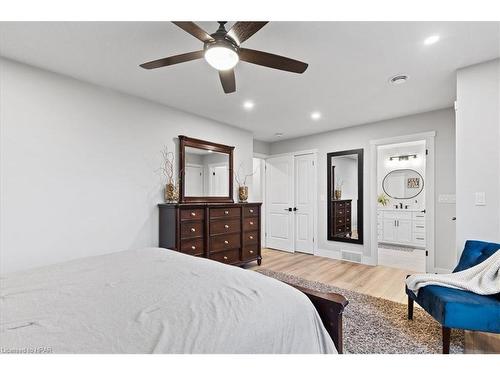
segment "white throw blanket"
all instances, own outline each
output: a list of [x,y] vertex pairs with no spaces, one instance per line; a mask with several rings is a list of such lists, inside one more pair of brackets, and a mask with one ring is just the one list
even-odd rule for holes
[[418,274],[412,275],[406,279],[406,283],[409,289],[418,295],[418,290],[428,285],[437,285],[457,289],[469,291],[482,295],[491,295],[500,293],[500,251],[497,251],[484,261],[468,269],[450,274]]

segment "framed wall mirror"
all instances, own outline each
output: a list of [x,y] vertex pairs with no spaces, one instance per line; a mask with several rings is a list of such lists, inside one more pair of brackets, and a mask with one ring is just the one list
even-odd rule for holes
[[421,174],[415,170],[411,169],[397,169],[388,173],[384,178],[382,184],[383,191],[390,197],[396,199],[409,199],[414,198],[420,194],[423,190],[424,184],[424,180]]
[[356,149],[352,150],[328,153],[327,158],[328,203],[327,219],[328,231],[328,240],[333,241],[347,242],[359,244],[363,244],[363,149]]
[[181,203],[196,202],[226,202],[233,203],[233,153],[234,147],[201,140],[180,135],[179,138],[179,182],[179,197]]

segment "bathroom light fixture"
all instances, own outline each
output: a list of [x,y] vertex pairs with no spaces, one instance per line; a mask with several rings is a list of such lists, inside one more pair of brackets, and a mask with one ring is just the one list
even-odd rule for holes
[[280,132],[273,134],[277,137],[281,137],[285,134],[283,133]]
[[243,107],[248,110],[249,110],[253,109],[254,105],[254,102],[249,100],[248,100],[243,103]]
[[409,78],[410,77],[406,74],[398,74],[390,78],[389,79],[389,83],[395,85],[399,85],[405,83]]
[[426,45],[430,45],[436,43],[440,39],[439,35],[433,35],[431,36],[430,36],[424,40],[424,44]]
[[311,115],[311,119],[315,120],[319,120],[321,117],[321,113],[316,111],[314,112],[312,112]]
[[417,158],[417,154],[411,154],[407,155],[402,155],[392,156],[388,159],[391,161],[397,159],[398,161],[409,160],[411,158],[415,159]]

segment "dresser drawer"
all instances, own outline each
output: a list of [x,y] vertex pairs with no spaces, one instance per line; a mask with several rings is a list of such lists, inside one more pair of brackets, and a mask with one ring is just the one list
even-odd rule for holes
[[341,209],[345,209],[346,205],[346,202],[334,202],[335,208],[337,210]]
[[245,218],[243,222],[243,230],[246,231],[251,231],[258,230],[259,226],[259,218],[257,217],[252,217],[248,218]]
[[253,217],[257,216],[257,218],[260,214],[260,209],[258,206],[254,206],[246,207],[244,205],[243,210],[243,216],[246,217]]
[[222,219],[220,220],[215,220],[210,222],[210,235],[215,235],[227,233],[240,233],[240,220],[236,219]]
[[252,244],[258,244],[258,232],[256,231],[252,232],[248,232],[244,233],[243,238],[244,242],[244,246]]
[[426,244],[426,240],[425,233],[414,233],[413,236],[413,243],[420,246],[425,246]]
[[343,225],[339,226],[336,226],[335,229],[335,233],[344,233],[346,231],[346,227]]
[[425,222],[425,213],[421,212],[413,212],[413,220],[424,220]]
[[425,233],[425,222],[414,221],[413,224],[413,232],[416,233]]
[[237,218],[241,217],[241,211],[239,207],[228,207],[224,208],[211,208],[209,212],[210,212],[210,218],[233,217]]
[[231,250],[223,251],[216,253],[211,253],[210,255],[210,259],[224,263],[229,264],[238,262],[240,257],[240,250],[238,249],[233,249]]
[[204,251],[204,242],[203,238],[197,238],[193,239],[183,240],[181,242],[181,252],[184,253],[192,255],[203,255]]
[[215,236],[210,237],[210,252],[214,252],[223,250],[227,249],[240,248],[240,233],[234,234],[227,234]]
[[196,222],[188,221],[190,222],[182,222],[181,225],[181,239],[188,238],[198,237],[202,237],[203,235],[203,227],[204,223],[200,221]]
[[259,255],[258,246],[259,245],[246,245],[242,250],[242,260],[255,259]]
[[346,218],[341,217],[340,218],[336,218],[335,220],[335,224],[339,226],[344,225],[345,225],[346,220],[344,219]]
[[181,209],[180,212],[180,216],[181,220],[204,220],[204,210],[202,209]]

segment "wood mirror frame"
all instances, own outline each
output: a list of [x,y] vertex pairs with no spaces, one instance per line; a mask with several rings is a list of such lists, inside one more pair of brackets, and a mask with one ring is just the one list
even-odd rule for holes
[[[234,146],[229,146],[193,138],[188,137],[183,135],[179,135],[179,199],[180,203],[202,203],[209,202],[234,203],[233,196],[233,156]],[[228,180],[229,191],[228,196],[203,196],[199,197],[189,196],[185,196],[185,161],[186,159],[185,148],[190,147],[228,154],[229,158],[229,167]]]

